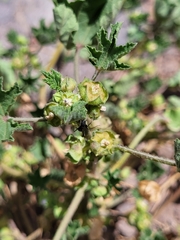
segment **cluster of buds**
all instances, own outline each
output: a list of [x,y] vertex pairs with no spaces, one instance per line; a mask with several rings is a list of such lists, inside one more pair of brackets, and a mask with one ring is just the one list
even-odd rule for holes
[[[60,89],[54,94],[52,98],[52,102],[47,104],[44,110],[44,114],[49,123],[54,126],[64,125],[68,123],[74,123],[85,119],[88,117],[93,120],[99,118],[102,106],[108,99],[108,94],[102,83],[97,82],[93,82],[92,80],[86,78],[84,81],[77,86],[77,84],[74,79],[66,77],[68,78],[61,78]],[[73,91],[78,87],[78,93]]]
[[[60,85],[57,89],[52,98],[52,101],[45,106],[44,113],[46,118],[49,123],[54,126],[58,126],[67,124],[71,124],[76,125],[78,130],[83,132],[81,128],[82,123],[88,132],[88,124],[86,124],[86,120],[88,119],[90,125],[94,120],[99,119],[101,111],[105,111],[104,105],[108,98],[108,93],[102,83],[91,80],[86,78],[78,85],[73,78],[62,78],[59,74],[60,78],[58,80]],[[88,156],[88,153],[92,153],[96,156],[101,156],[111,154],[118,142],[118,140],[113,132],[110,130],[97,129],[98,125],[96,129],[91,132],[90,137],[82,133],[82,136],[76,135],[70,135],[67,140],[70,148],[67,155],[73,163],[77,163],[84,159],[84,156]],[[52,72],[56,78],[57,82],[57,73]]]

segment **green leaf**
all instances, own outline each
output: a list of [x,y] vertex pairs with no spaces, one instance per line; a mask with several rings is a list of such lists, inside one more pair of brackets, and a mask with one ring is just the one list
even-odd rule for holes
[[76,17],[71,8],[65,6],[65,4],[59,4],[58,6],[54,8],[53,12],[54,14],[54,18],[56,26],[56,27],[60,41],[68,48],[72,46],[73,45],[72,40],[73,34],[77,31],[79,27]]
[[19,123],[15,122],[11,119],[6,120],[6,115],[8,115],[10,108],[14,103],[16,98],[21,92],[17,83],[15,83],[15,84],[10,90],[6,91],[3,90],[3,82],[1,77],[0,82],[0,127],[0,141],[12,141],[14,140],[12,135],[14,132],[15,131],[19,131],[32,130],[32,128],[29,124],[25,123]]
[[180,71],[178,71],[173,77],[169,79],[168,84],[168,86],[173,87],[177,87],[175,86],[179,87],[180,85]]
[[[60,183],[62,183],[64,175],[65,175],[64,171],[60,169],[54,169],[55,168],[51,169],[51,170],[50,174],[49,174],[44,177],[43,178],[40,174],[40,169],[37,169],[34,173],[30,173],[28,176],[29,180],[29,182],[35,189],[37,188],[44,189],[46,188],[46,184],[51,180],[55,180],[59,182]],[[49,200],[54,201],[53,197],[51,196]]]
[[122,7],[122,6],[124,3],[124,1],[122,0],[107,0],[107,1],[103,9],[102,10],[99,22],[99,26],[103,26],[103,27],[107,28],[112,21],[112,19],[114,19],[119,12]]
[[173,107],[178,108],[180,105],[180,98],[179,97],[175,95],[171,95],[168,99],[168,103],[169,102],[171,107]]
[[58,72],[52,69],[51,72],[42,71],[42,73],[45,77],[44,82],[46,82],[50,87],[52,89],[59,91],[61,90],[61,85],[62,75]]
[[52,168],[50,174],[50,179],[52,179],[57,181],[62,182],[65,174],[64,170],[60,169]]
[[7,37],[9,41],[10,42],[14,45],[26,45],[28,42],[26,38],[27,37],[22,36],[24,35],[19,35],[16,31],[12,30],[10,30],[7,35]]
[[52,113],[59,118],[60,122],[62,125],[65,124],[72,122],[76,122],[82,120],[86,118],[87,112],[86,107],[85,109],[86,102],[82,101],[81,101],[74,103],[72,106],[68,107],[59,105],[57,106],[50,106],[49,109]]
[[129,53],[136,45],[136,43],[128,43],[125,45],[116,46],[116,41],[119,30],[121,25],[120,23],[116,23],[116,24],[111,25],[111,32],[109,37],[108,39],[108,34],[106,30],[103,29],[105,28],[101,28],[97,35],[97,39],[99,44],[99,48],[97,51],[94,47],[88,46],[87,47],[90,53],[89,61],[98,69],[105,70],[120,70],[127,69],[130,67],[129,66],[123,63],[119,63],[119,58]]
[[6,60],[2,59],[0,59],[0,75],[3,76],[4,80],[5,78],[4,82],[5,88],[9,86],[10,85],[12,86],[14,84],[16,80],[15,73],[12,68],[12,64]]
[[82,226],[82,223],[78,220],[74,220],[70,222],[66,230],[66,233],[63,234],[62,239],[63,240],[68,240],[70,239],[75,240],[79,239],[79,237],[88,233],[89,231],[89,226]]
[[144,180],[154,180],[160,177],[164,172],[164,171],[160,164],[156,162],[148,161],[147,161],[139,168],[138,179],[139,181]]
[[8,114],[10,108],[14,103],[16,98],[20,93],[21,95],[21,91],[17,83],[16,82],[12,88],[11,86],[11,89],[7,91],[4,91],[3,88],[3,81],[1,77],[0,79],[0,115],[3,116]]
[[73,2],[69,4],[70,6],[76,14],[79,26],[79,28],[75,34],[74,35],[74,43],[83,45],[84,46],[91,43],[92,40],[95,35],[100,27],[101,26],[105,28],[108,28],[110,24],[117,14],[121,8],[124,1],[120,0],[87,0],[85,1],[81,1],[81,5],[80,2]]
[[110,24],[117,14],[121,8],[124,2],[123,0],[89,0],[83,1],[85,0],[76,1],[56,0],[56,6],[58,2],[61,5],[65,4],[66,8],[68,8],[72,10],[76,17],[77,22],[79,27],[78,28],[70,37],[69,40],[71,40],[69,45],[69,48],[73,46],[72,41],[75,45],[76,44],[84,46],[91,43],[92,40],[95,35],[100,27],[101,26],[105,28],[108,28]]
[[50,177],[49,175],[45,176],[46,177],[41,177],[40,172],[40,170],[38,169],[33,173],[28,175],[29,179],[29,183],[35,188],[45,188],[46,183],[49,181]]
[[34,75],[30,69],[25,75],[21,73],[19,73],[19,77],[22,82],[22,89],[27,92],[30,92],[37,91],[38,88],[39,90],[39,85],[37,81],[39,79],[40,75],[32,76]]
[[166,236],[159,230],[160,231],[153,231],[149,228],[146,228],[140,231],[140,233],[139,240],[144,240],[148,239],[155,240],[167,240]]
[[151,94],[153,93],[160,88],[162,84],[159,78],[157,77],[153,78],[152,78],[147,81],[148,82],[143,83],[143,86],[147,92]]
[[40,20],[40,24],[39,28],[32,28],[32,31],[34,35],[40,43],[40,44],[44,45],[46,44],[50,44],[56,41],[56,36],[57,36],[55,23],[53,22],[51,23],[49,27],[46,27],[44,19],[42,19]]
[[1,116],[0,118],[0,141],[13,141],[14,139],[12,135],[14,132],[15,131],[23,131],[32,130],[32,127],[27,123],[20,123],[14,122],[14,121],[10,119],[7,121],[5,121]]
[[79,29],[78,30],[74,35],[74,43],[83,45],[83,46],[91,43],[92,38],[94,37],[98,29],[98,28],[95,24],[91,25],[89,23],[89,18],[88,13],[84,12],[80,12],[78,16]]
[[169,108],[165,111],[164,115],[168,120],[167,125],[170,130],[176,132],[180,130],[180,120],[179,122],[180,116],[180,108]]
[[120,170],[115,170],[114,172],[108,171],[103,175],[106,180],[107,178],[108,184],[108,188],[112,189],[112,187],[115,187],[117,190],[121,190],[121,187],[116,186],[120,181],[120,176],[119,178],[120,174]]
[[48,141],[46,140],[48,139],[41,138],[37,138],[36,140],[30,148],[29,150],[36,158],[39,162],[43,161],[44,159],[49,157],[51,156],[51,152]]

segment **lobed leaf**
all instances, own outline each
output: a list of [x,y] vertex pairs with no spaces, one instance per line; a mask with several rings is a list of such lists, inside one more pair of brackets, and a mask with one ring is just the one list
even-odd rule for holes
[[85,107],[86,103],[87,102],[81,101],[74,103],[72,106],[68,107],[59,105],[57,106],[50,106],[49,109],[55,116],[59,118],[60,122],[60,124],[64,125],[65,124],[75,121],[75,122],[81,120],[85,119],[87,114],[87,111]]
[[21,91],[17,83],[16,82],[12,88],[11,86],[11,89],[6,91],[4,90],[3,89],[3,81],[1,77],[0,79],[0,115],[3,116],[8,114],[10,108],[14,103],[16,98],[20,93],[21,95]]
[[27,123],[19,123],[15,122],[12,120],[5,121],[1,116],[0,118],[0,141],[13,141],[14,139],[12,135],[13,135],[14,131],[21,131],[32,130],[32,127]]
[[44,82],[46,82],[50,87],[52,89],[59,91],[61,90],[61,87],[62,75],[58,72],[53,69],[52,68],[51,72],[42,71],[42,73],[45,77]]
[[56,30],[54,22],[50,24],[50,25],[48,28],[45,24],[44,18],[40,20],[40,24],[39,28],[32,28],[32,31],[34,35],[40,43],[41,44],[43,45],[47,44],[51,44],[51,43],[56,41],[56,35],[57,37]]
[[95,49],[94,47],[88,46],[87,47],[90,53],[89,61],[98,69],[103,70],[120,70],[127,69],[130,67],[126,64],[118,62],[120,58],[125,55],[129,53],[136,45],[136,43],[127,43],[126,45],[122,46],[116,46],[116,41],[118,33],[120,29],[121,25],[120,23],[116,23],[116,24],[111,25],[111,32],[109,37],[108,39],[108,35],[107,31],[102,28],[100,30],[97,34],[97,38],[99,45],[99,49]]
[[16,98],[20,93],[21,95],[21,91],[17,83],[16,82],[12,88],[11,86],[11,89],[7,91],[3,90],[3,82],[1,77],[0,82],[0,127],[0,141],[12,141],[14,140],[12,135],[14,132],[15,131],[19,131],[32,130],[32,128],[29,124],[23,123],[19,123],[15,122],[11,119],[7,120],[6,117],[6,115],[8,115],[10,108],[14,103]]

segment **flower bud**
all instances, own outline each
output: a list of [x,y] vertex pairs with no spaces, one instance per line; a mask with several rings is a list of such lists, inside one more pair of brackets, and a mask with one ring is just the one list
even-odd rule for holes
[[54,102],[51,102],[47,104],[44,109],[44,115],[49,124],[50,124],[55,127],[59,126],[60,124],[60,119],[51,112],[50,107],[53,106],[58,106],[58,104]]
[[73,92],[77,85],[76,81],[74,79],[67,77],[63,78],[62,77],[61,86],[61,91],[68,92]]

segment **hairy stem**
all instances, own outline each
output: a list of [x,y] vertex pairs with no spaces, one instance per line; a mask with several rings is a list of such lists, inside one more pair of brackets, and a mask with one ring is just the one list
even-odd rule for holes
[[87,187],[87,182],[84,186],[77,190],[77,191],[66,213],[66,214],[60,224],[53,238],[53,240],[60,240],[73,216],[77,209],[84,196],[84,193]]
[[[161,117],[162,116],[158,116],[156,117],[143,128],[136,136],[128,147],[132,149],[134,149],[144,137],[146,135],[153,125],[155,125],[157,122],[162,121],[166,121],[165,118]],[[111,167],[111,171],[115,171],[117,169],[121,168],[125,163],[130,155],[130,153],[126,151],[118,161]]]
[[29,118],[25,118],[21,117],[23,118],[19,117],[8,117],[8,119],[11,119],[16,122],[33,122],[44,121],[48,121],[43,117]]
[[127,147],[125,146],[120,145],[116,147],[121,151],[126,152],[138,157],[154,161],[165,164],[172,166],[176,166],[176,164],[175,160],[166,158],[160,157],[153,155],[140,151],[135,150]]

